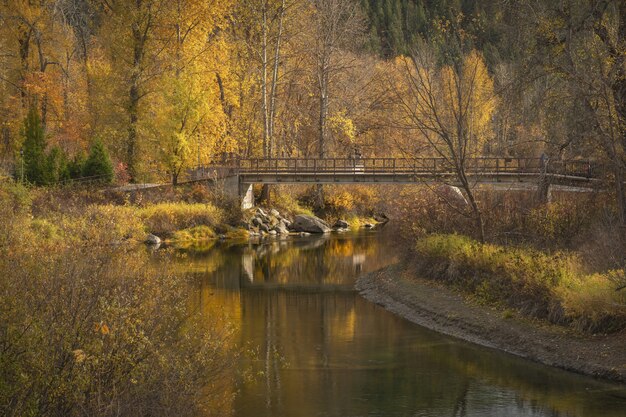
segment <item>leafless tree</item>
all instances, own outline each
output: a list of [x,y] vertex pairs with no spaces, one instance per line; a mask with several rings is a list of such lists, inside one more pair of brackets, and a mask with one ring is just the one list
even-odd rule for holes
[[[414,51],[411,57],[405,60],[399,78],[393,81],[398,84],[392,88],[395,104],[398,108],[395,124],[424,139],[426,143],[427,152],[440,158],[447,169],[451,169],[466,195],[474,218],[480,239],[485,240],[483,217],[474,192],[473,184],[468,176],[468,160],[480,152],[480,144],[483,139],[473,132],[472,112],[476,111],[476,96],[483,87],[485,73],[477,60],[461,60],[455,65],[443,69],[437,66],[434,54],[427,46],[422,45]],[[424,148],[406,149],[410,157],[416,157],[415,149],[423,153]]]

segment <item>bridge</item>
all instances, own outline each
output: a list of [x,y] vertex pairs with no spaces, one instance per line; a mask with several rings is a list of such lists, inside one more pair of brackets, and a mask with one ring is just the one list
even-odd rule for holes
[[[191,181],[200,181],[213,178],[230,181],[230,188],[236,187],[245,207],[250,205],[251,189],[252,184],[350,184],[361,183],[366,184],[389,183],[403,184],[420,183],[442,183],[459,186],[457,171],[446,158],[267,158],[241,158],[219,164],[198,167],[190,172]],[[539,158],[503,158],[481,157],[466,159],[465,164],[465,173],[469,181],[473,183],[533,183],[544,186],[546,194],[550,185],[557,185],[589,188],[599,181],[602,173],[601,167],[583,160],[560,161],[545,163]]]

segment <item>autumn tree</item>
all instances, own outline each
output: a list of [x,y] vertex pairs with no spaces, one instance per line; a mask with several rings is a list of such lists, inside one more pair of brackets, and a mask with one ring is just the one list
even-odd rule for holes
[[333,83],[338,74],[355,65],[355,61],[348,56],[342,55],[343,51],[356,47],[362,38],[364,29],[364,22],[360,7],[357,3],[351,0],[314,0],[315,10],[313,14],[311,33],[312,41],[311,53],[314,67],[313,71],[317,89],[318,107],[317,137],[318,147],[318,156],[323,159],[326,155],[329,106],[331,99]]
[[169,68],[161,77],[161,84],[155,101],[160,104],[157,118],[152,120],[154,125],[146,127],[154,141],[152,147],[158,148],[175,185],[184,168],[189,166],[192,160],[197,164],[209,161],[211,157],[227,146],[226,130],[227,118],[222,103],[223,98],[221,92],[224,87],[218,74],[226,74],[229,49],[222,30],[226,25],[232,2],[207,3],[194,0],[177,0],[170,5],[172,8],[164,19],[164,27],[160,34],[167,39],[163,56]]
[[492,136],[491,127],[491,117],[495,109],[493,83],[480,53],[473,51],[463,55],[454,65],[438,66],[435,54],[423,44],[410,58],[398,58],[397,65],[400,76],[391,85],[398,114],[396,126],[406,130],[410,136],[417,134],[426,146],[416,146],[414,139],[400,145],[409,157],[433,155],[442,159],[445,166],[454,172],[457,180],[468,197],[479,236],[484,242],[485,234],[482,213],[474,192],[473,185],[468,175],[469,159],[482,154],[484,144]]
[[[527,11],[532,6],[540,20],[535,26],[535,45],[527,60],[542,71],[538,74],[555,85],[562,96],[560,116],[572,121],[573,130],[570,136],[590,145],[592,152],[608,164],[614,186],[620,223],[626,225],[626,190],[624,184],[626,177],[626,43],[626,5],[623,1],[611,0],[591,0],[579,1],[570,0],[562,2],[541,4],[539,8],[527,2],[523,3]],[[564,146],[569,146],[573,140],[564,141]]]

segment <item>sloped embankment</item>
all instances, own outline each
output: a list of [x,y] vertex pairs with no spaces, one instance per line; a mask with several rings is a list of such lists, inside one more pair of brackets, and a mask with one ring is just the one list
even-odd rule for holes
[[561,326],[548,324],[544,321],[532,320],[494,308],[489,308],[475,304],[453,290],[419,278],[416,268],[405,264],[397,264],[360,277],[355,286],[363,297],[410,321],[438,332],[488,347],[493,348],[548,365],[613,381],[626,382],[626,332],[605,336],[584,335],[576,333]]

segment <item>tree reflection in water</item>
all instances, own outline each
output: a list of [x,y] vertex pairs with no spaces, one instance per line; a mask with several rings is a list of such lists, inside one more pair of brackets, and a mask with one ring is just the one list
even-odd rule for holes
[[212,250],[219,252],[191,255],[185,266],[198,272],[205,261],[213,266],[197,274],[198,294],[213,294],[214,302],[239,323],[239,337],[242,344],[250,343],[259,349],[256,359],[247,359],[240,365],[253,368],[257,377],[243,384],[235,400],[235,416],[315,415],[444,416],[603,416],[622,416],[626,405],[626,393],[624,389],[542,366],[440,335],[405,321],[362,299],[352,288],[356,277],[394,262],[396,258],[385,234],[367,233],[356,235],[333,235],[322,238],[302,238],[287,241],[275,240],[256,245],[218,246]]

